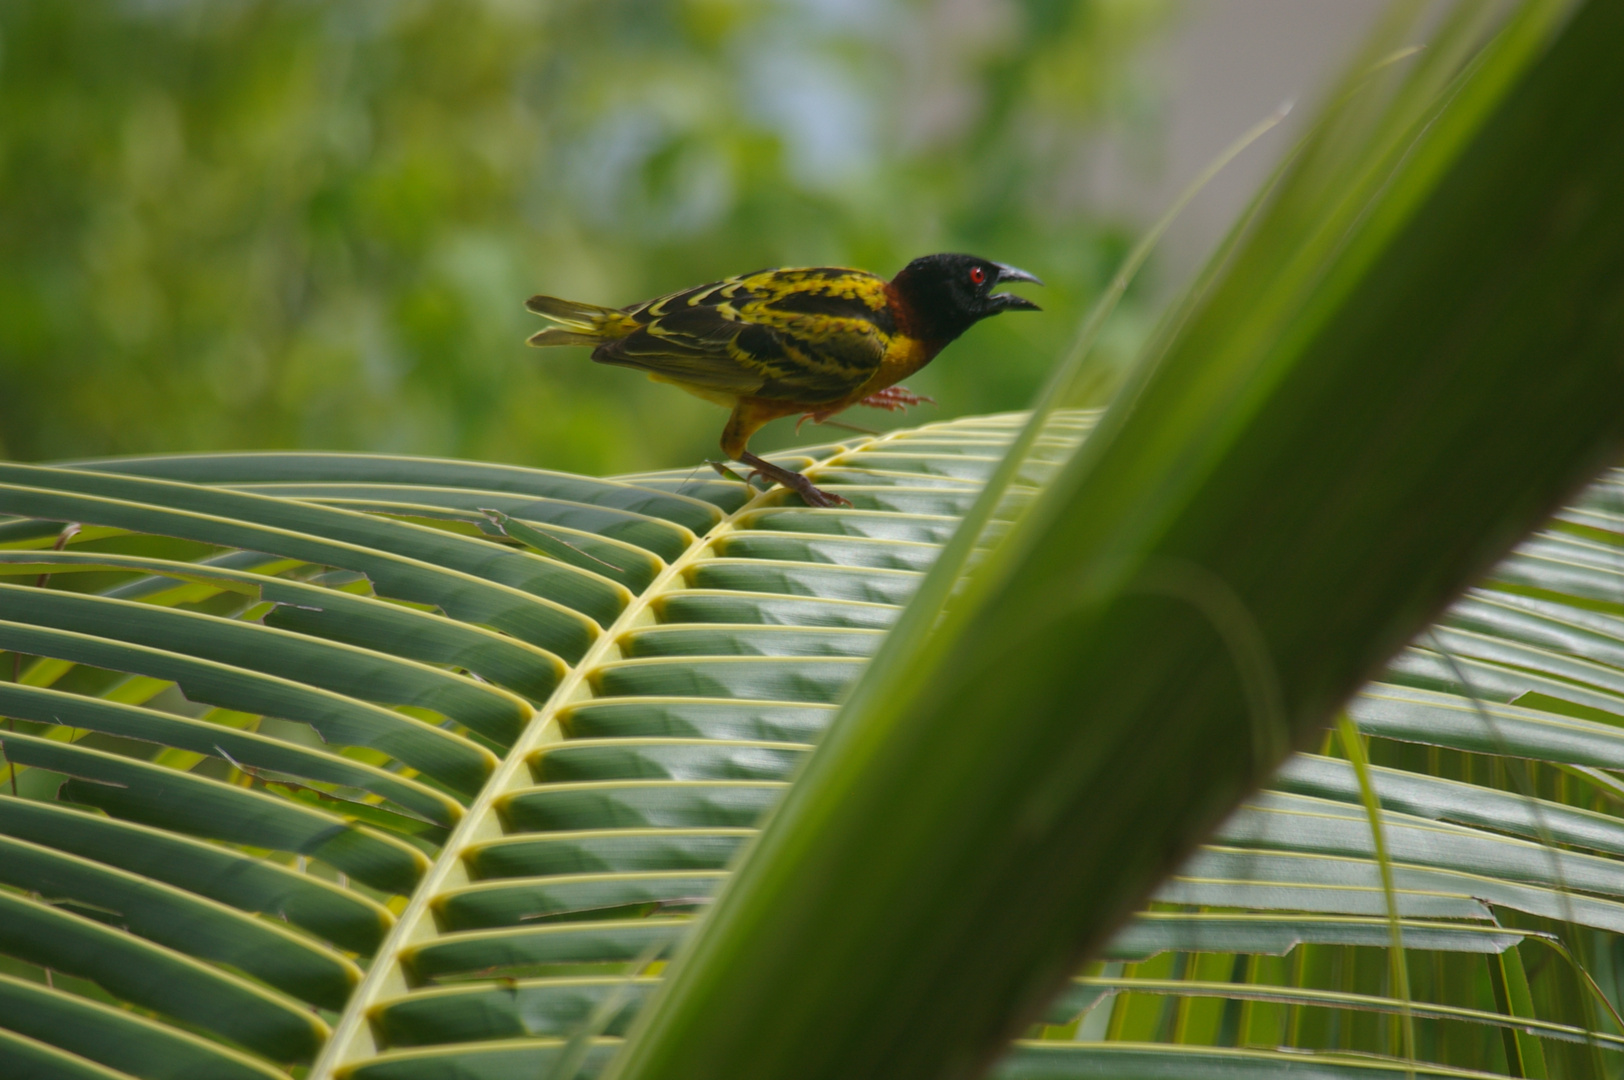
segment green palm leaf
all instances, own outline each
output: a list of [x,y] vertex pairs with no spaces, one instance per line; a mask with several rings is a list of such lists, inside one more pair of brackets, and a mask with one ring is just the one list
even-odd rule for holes
[[[718,522],[657,574],[540,709],[510,746],[481,719],[485,700],[508,701],[424,639],[477,655],[490,630],[354,589],[370,581],[270,551],[258,571],[224,567],[219,547],[184,552],[163,536],[81,528],[56,552],[49,529],[0,553],[19,599],[9,620],[37,652],[0,697],[16,731],[2,735],[21,798],[0,797],[0,880],[27,893],[7,944],[18,1001],[6,1061],[44,1060],[41,1045],[138,1075],[162,1075],[125,1059],[144,1051],[179,1062],[218,1052],[214,1067],[272,1069],[315,1053],[312,1037],[281,1029],[270,1000],[305,1001],[342,1033],[339,1073],[357,1076],[537,1076],[607,1003],[583,1067],[600,1068],[658,980],[632,971],[669,953],[716,894],[736,856],[781,794],[952,526],[930,477],[950,470],[960,508],[1018,430],[1015,417],[949,423],[816,452],[859,508],[814,512],[705,480]],[[1358,955],[1387,945],[1386,909],[1357,785],[1341,759],[1302,755],[1155,894],[1153,908],[1105,947],[1118,975],[1084,977],[1047,1011],[1045,1031],[1072,1031],[1085,1015],[1144,1012],[1147,1001],[1248,1003],[1257,1028],[1266,1009],[1389,1015],[1400,1008],[1390,996],[1305,986],[1156,976],[1173,956],[1255,964],[1310,951]],[[1412,954],[1499,959],[1544,945],[1550,931],[1505,921],[1519,912],[1565,926],[1624,932],[1624,824],[1575,800],[1536,800],[1405,769],[1376,768],[1405,944]],[[107,667],[54,662],[83,655],[81,637],[108,649],[134,641],[247,678],[264,671],[475,745],[482,735],[504,762],[472,801],[404,763],[299,736],[297,720],[198,707],[144,665],[137,651],[96,654]],[[1624,766],[1624,737],[1613,724],[1419,686],[1375,684],[1349,708],[1380,746],[1419,743],[1596,768]],[[1038,1042],[1020,1047],[1002,1068],[1010,1075],[1088,1075],[1095,1069],[1258,1069],[1268,1057],[1201,1054],[1189,1047]],[[1481,1028],[1492,1052],[1503,1029],[1565,1044],[1584,1039],[1587,1024],[1431,1000],[1416,1005],[1417,1023]],[[295,630],[259,630],[271,595],[359,613],[370,648]],[[1577,707],[1624,703],[1602,679],[1542,683]],[[1461,601],[1445,627],[1517,600],[1493,585]],[[405,703],[420,669],[468,690]],[[264,476],[264,462],[199,458],[198,473]],[[366,844],[417,854],[397,871],[374,869]],[[224,1006],[234,985],[258,986],[268,1007]],[[1050,428],[1076,443],[1095,416],[1060,416]],[[158,971],[168,997],[126,982],[133,971]],[[1374,1062],[1329,1061],[1327,1075],[1365,1075]],[[71,632],[41,625],[83,609]],[[560,661],[540,651],[523,655],[549,673]],[[399,682],[386,677],[403,652],[414,655]],[[264,880],[233,890],[232,879],[252,868]],[[221,1009],[211,1020],[185,993]],[[1599,630],[1578,642],[1595,656]]]
[[[823,447],[858,509],[828,514],[745,492],[737,484],[646,476],[634,484],[394,458],[252,455],[91,463],[120,473],[15,466],[2,496],[10,543],[0,552],[1,631],[20,679],[0,686],[8,780],[19,797],[0,800],[1,881],[35,895],[38,911],[6,951],[101,1001],[141,1006],[159,1031],[175,1020],[198,1026],[271,1064],[307,1060],[317,1044],[278,1028],[273,1014],[226,1006],[216,1021],[118,981],[146,950],[236,970],[328,1013],[364,1051],[371,1032],[398,1032],[368,1068],[390,1068],[388,1055],[434,1044],[494,978],[563,969],[610,972],[679,937],[778,797],[1016,426],[1017,418],[987,418],[892,437],[875,446]],[[499,606],[459,608],[456,602],[495,581],[513,588],[512,555],[588,581],[599,558],[653,567],[652,585],[615,610],[544,581]],[[517,983],[540,1033],[563,1038],[613,980],[600,975]],[[562,657],[495,632],[556,611],[549,589],[590,610],[569,617],[590,624],[588,652]],[[370,513],[336,516],[321,509],[335,488],[368,484]],[[73,960],[74,942],[123,934],[92,966]],[[594,522],[607,536],[560,531],[578,512],[614,507]],[[511,1030],[455,1029],[455,1053]],[[240,500],[239,483],[299,490]],[[65,530],[22,515],[50,511],[76,520]],[[226,882],[255,866],[261,881],[248,891]],[[49,925],[56,952],[23,944]],[[429,1050],[410,1050],[416,1068],[440,1067]],[[361,970],[371,971],[363,992],[344,1006]],[[419,1033],[422,994],[436,1020]]]

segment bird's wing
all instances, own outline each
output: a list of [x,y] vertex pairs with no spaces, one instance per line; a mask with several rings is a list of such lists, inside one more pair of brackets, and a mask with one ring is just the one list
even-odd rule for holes
[[894,325],[883,280],[866,272],[834,268],[766,270],[687,290],[625,309],[639,329],[594,350],[594,360],[643,369],[677,382],[712,391],[816,404],[838,400],[866,382],[879,366]]

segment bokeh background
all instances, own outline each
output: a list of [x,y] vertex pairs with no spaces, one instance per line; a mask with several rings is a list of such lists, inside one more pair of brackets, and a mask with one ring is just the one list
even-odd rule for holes
[[[1178,127],[1178,27],[1194,25],[1168,0],[8,0],[0,4],[0,456],[31,460],[159,451],[304,447],[460,456],[601,474],[686,464],[714,454],[723,411],[628,371],[590,364],[584,350],[527,350],[523,338],[541,324],[521,306],[536,291],[616,305],[765,265],[841,264],[889,274],[922,252],[966,249],[1038,272],[1045,312],[984,323],[909,384],[940,402],[906,420],[857,409],[844,418],[871,427],[1024,406],[1138,231],[1194,166],[1161,138]],[[1178,270],[1162,265],[1140,284],[1109,331],[1099,361],[1107,373],[1127,360]],[[1266,97],[1194,133],[1202,160],[1278,100]],[[754,444],[759,450],[798,441],[782,420]],[[1303,54],[1263,34],[1264,54]],[[1363,0],[1289,0],[1348,10]]]

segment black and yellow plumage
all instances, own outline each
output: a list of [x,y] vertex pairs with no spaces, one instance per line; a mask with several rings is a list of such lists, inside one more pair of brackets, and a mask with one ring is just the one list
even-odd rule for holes
[[725,279],[619,309],[537,295],[526,306],[557,324],[529,337],[534,346],[588,345],[595,361],[634,368],[733,410],[720,443],[729,458],[746,463],[762,475],[797,490],[813,506],[845,501],[818,489],[802,476],[766,462],[746,449],[751,434],[773,419],[802,412],[821,420],[857,403],[895,410],[923,400],[896,385],[980,319],[1009,309],[1037,309],[1031,300],[991,290],[1001,282],[1038,280],[1025,271],[968,255],[941,254],[917,258],[889,281],[862,270],[828,267],[771,269]]

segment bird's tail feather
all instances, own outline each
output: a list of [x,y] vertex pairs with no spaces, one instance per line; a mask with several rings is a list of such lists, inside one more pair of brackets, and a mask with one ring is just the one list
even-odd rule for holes
[[527,309],[560,325],[537,332],[527,340],[530,345],[541,347],[564,345],[595,345],[622,337],[637,326],[626,314],[616,309],[544,295],[535,295],[526,302]]
[[603,343],[604,339],[592,333],[574,331],[561,327],[551,327],[532,334],[527,340],[528,345],[539,347],[577,345],[596,346]]

